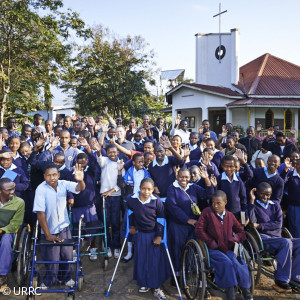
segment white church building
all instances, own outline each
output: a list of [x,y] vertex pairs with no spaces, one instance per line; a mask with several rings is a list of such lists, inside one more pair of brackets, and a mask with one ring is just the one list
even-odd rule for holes
[[239,68],[239,29],[232,29],[230,33],[221,33],[221,48],[219,40],[219,34],[196,34],[196,78],[195,83],[183,83],[170,90],[166,95],[168,104],[172,104],[173,121],[177,115],[181,115],[181,119],[186,119],[190,130],[197,132],[202,120],[207,119],[211,122],[211,130],[219,133],[223,124],[230,121],[234,125],[241,125],[245,130],[247,126],[261,124],[264,130],[274,125],[279,125],[281,130],[288,132],[292,126],[296,129],[296,137],[298,137],[300,100],[300,66],[296,65],[267,53]]

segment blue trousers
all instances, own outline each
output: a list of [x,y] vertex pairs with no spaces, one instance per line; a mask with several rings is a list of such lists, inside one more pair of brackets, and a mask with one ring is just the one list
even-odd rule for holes
[[291,239],[270,237],[266,235],[261,234],[265,250],[275,255],[277,262],[277,270],[275,271],[274,278],[284,282],[289,282],[291,278],[293,280],[300,281],[300,239]]
[[[43,279],[43,283],[48,287],[50,287],[55,284],[57,280],[65,282],[69,281],[71,278],[71,271],[70,264],[45,264],[47,270],[45,274]],[[41,246],[41,253],[43,260],[48,261],[73,261],[73,246]],[[65,239],[72,239],[71,233],[69,227],[65,227],[59,234],[55,234],[55,236]],[[42,233],[41,239],[45,239],[45,237]]]
[[287,213],[289,229],[291,233],[294,238],[300,238],[300,206],[298,206],[288,205]]
[[[108,247],[116,248],[120,248],[120,217],[121,205],[122,197],[120,196],[107,196],[106,199],[105,207],[106,211],[106,219],[107,235]],[[109,229],[110,225],[112,229],[112,233],[111,235]]]
[[168,236],[167,234],[169,250],[174,269],[177,274],[175,275],[179,275],[180,269],[180,264],[182,253],[182,252],[187,241],[194,238],[194,227],[190,225],[186,225],[180,224],[170,221],[168,224]]
[[13,261],[13,257],[12,244],[14,240],[14,234],[3,234],[0,238],[0,276],[6,276],[10,273],[11,267]]
[[224,253],[218,250],[209,249],[210,263],[215,272],[215,277],[216,283],[219,288],[226,288],[233,287],[237,285],[242,288],[250,288],[251,284],[251,279],[248,267],[243,259],[237,258],[233,251],[228,251]]

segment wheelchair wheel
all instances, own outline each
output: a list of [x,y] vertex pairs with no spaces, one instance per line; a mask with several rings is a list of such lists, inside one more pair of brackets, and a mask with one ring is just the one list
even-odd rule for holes
[[188,299],[195,299],[198,295],[200,300],[204,298],[205,291],[206,285],[206,276],[204,260],[204,256],[198,243],[196,240],[191,240],[187,242],[184,248],[182,256],[181,277],[181,282],[185,293]]
[[24,227],[21,234],[19,242],[18,250],[19,252],[17,260],[17,283],[19,286],[23,286],[22,285],[27,278],[30,264],[31,260],[31,251],[30,247],[31,243],[31,234],[28,229],[28,227]]
[[244,246],[243,252],[244,250],[244,258],[249,270],[251,281],[251,285],[250,290],[252,295],[253,295],[256,283],[255,276],[255,262],[250,255],[246,248]]
[[261,275],[262,269],[262,265],[263,261],[262,257],[261,252],[254,237],[250,233],[246,231],[246,235],[247,239],[243,242],[243,245],[250,257],[253,265],[254,271],[254,276],[255,286],[259,283]]

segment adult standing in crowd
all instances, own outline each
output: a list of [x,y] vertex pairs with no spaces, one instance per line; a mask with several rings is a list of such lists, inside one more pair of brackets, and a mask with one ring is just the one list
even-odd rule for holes
[[[175,120],[175,125],[173,129],[171,130],[171,134],[172,136],[179,135],[182,139],[182,143],[184,144],[188,144],[189,142],[190,133],[187,128],[188,125],[186,120],[182,120],[181,121],[180,116],[177,116]],[[178,128],[179,125],[179,130]]]
[[247,136],[239,139],[239,143],[245,146],[247,151],[248,163],[251,161],[253,155],[260,147],[260,141],[256,138],[255,137],[255,130],[253,126],[249,126],[246,130],[246,132]]

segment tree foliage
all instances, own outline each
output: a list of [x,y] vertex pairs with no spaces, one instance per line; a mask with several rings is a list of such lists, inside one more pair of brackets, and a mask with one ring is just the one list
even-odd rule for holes
[[4,113],[12,112],[16,109],[21,109],[24,113],[41,107],[41,97],[46,99],[46,107],[50,109],[52,96],[49,88],[51,84],[58,84],[63,70],[70,65],[72,50],[72,45],[67,41],[72,31],[81,37],[89,37],[90,31],[85,29],[84,22],[80,19],[78,14],[70,10],[62,12],[63,2],[58,0],[2,0],[0,4],[0,115],[1,126],[3,123]]
[[94,115],[102,111],[102,109],[107,105],[114,116],[119,115],[123,117],[136,116],[152,112],[163,106],[162,103],[158,102],[148,91],[147,87],[155,84],[153,77],[155,64],[153,60],[154,55],[153,51],[148,50],[148,45],[142,37],[138,36],[122,38],[117,37],[107,29],[99,26],[93,30],[93,36],[91,44],[80,49],[73,68],[69,70],[68,77],[68,83],[63,87],[73,90],[74,94],[75,102],[77,104],[79,113],[85,115]]

